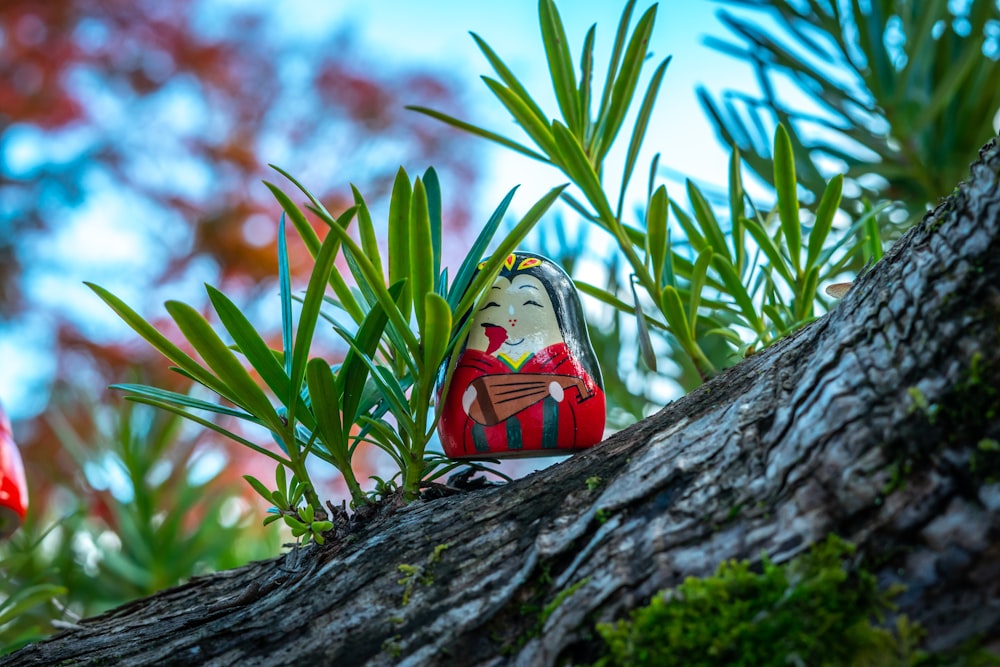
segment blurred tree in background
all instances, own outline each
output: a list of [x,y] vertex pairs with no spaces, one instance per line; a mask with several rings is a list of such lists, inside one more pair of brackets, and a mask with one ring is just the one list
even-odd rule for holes
[[772,174],[770,142],[774,126],[780,122],[788,129],[797,155],[799,181],[807,191],[816,192],[825,175],[844,172],[846,180],[842,208],[855,216],[873,201],[888,200],[895,207],[883,224],[888,239],[904,231],[967,175],[969,161],[996,130],[1000,117],[1000,6],[996,0],[928,1],[891,0],[807,2],[786,0],[720,0],[732,8],[756,10],[750,13],[719,12],[721,20],[732,32],[736,42],[709,37],[707,43],[753,66],[758,78],[759,98],[739,91],[725,91],[718,99],[702,88],[698,94],[722,142],[739,149],[744,160],[757,176],[770,183]]
[[[800,196],[814,205],[830,176],[843,173],[845,179],[840,207],[851,221],[884,205],[873,224],[858,228],[853,259],[844,267],[851,273],[859,271],[868,259],[880,257],[882,242],[891,242],[917,221],[967,175],[969,163],[990,136],[1000,131],[1000,4],[997,0],[911,2],[904,0],[802,2],[791,0],[718,0],[724,7],[717,15],[734,36],[731,41],[708,35],[705,43],[747,64],[757,74],[757,95],[741,90],[712,91],[707,85],[698,90],[699,99],[723,146],[738,150],[743,164],[772,191],[775,185],[772,136],[779,123],[787,129],[795,157]],[[687,392],[702,381],[683,362],[684,354],[669,337],[667,354],[678,364],[665,372],[652,372],[636,361],[634,325],[605,307],[594,343],[602,359],[617,360],[618,375],[607,373],[609,404],[618,410],[620,425],[663,404],[649,398],[657,377]],[[716,338],[698,336],[712,362],[724,368],[735,361]],[[627,294],[627,272],[612,273],[605,290]],[[731,203],[722,196],[712,197],[713,208],[723,213]],[[614,353],[602,348],[617,344]]]
[[[0,570],[5,575],[0,587],[0,649],[9,650],[23,643],[51,633],[53,629],[182,582],[193,575],[230,568],[278,553],[283,535],[261,527],[259,510],[244,493],[240,474],[247,461],[225,466],[224,450],[207,442],[206,432],[183,427],[180,417],[122,401],[112,408],[81,398],[65,405],[79,413],[73,416],[56,407],[49,410],[46,418],[78,472],[70,478],[52,478],[44,503],[63,512],[58,516],[33,511],[25,524],[0,549]],[[85,423],[93,435],[85,442],[75,430]]]
[[[374,198],[386,193],[400,164],[435,165],[455,199],[445,202],[445,225],[457,233],[466,225],[478,158],[465,135],[420,119],[402,109],[405,102],[462,105],[457,86],[443,73],[418,68],[394,69],[362,56],[346,33],[309,39],[277,29],[274,15],[260,6],[187,0],[169,3],[123,0],[8,0],[0,6],[0,352],[0,373],[11,375],[35,363],[11,416],[41,415],[14,425],[24,457],[31,495],[29,522],[2,552],[0,598],[42,582],[69,589],[68,596],[54,602],[86,615],[174,584],[196,572],[228,567],[276,552],[280,536],[259,531],[260,508],[246,506],[251,495],[239,475],[256,472],[257,461],[241,448],[184,430],[172,419],[101,397],[109,383],[135,378],[186,391],[187,381],[166,369],[157,354],[117,328],[81,283],[85,278],[117,286],[144,310],[157,312],[164,298],[206,281],[221,287],[278,331],[276,230],[280,209],[260,180],[274,177],[265,162],[275,163],[316,184],[337,184],[342,190],[315,193],[336,209],[350,205],[349,181]],[[293,282],[308,276],[308,252],[292,242],[290,249]],[[47,631],[22,613],[23,632]],[[59,616],[51,606],[34,620]]]

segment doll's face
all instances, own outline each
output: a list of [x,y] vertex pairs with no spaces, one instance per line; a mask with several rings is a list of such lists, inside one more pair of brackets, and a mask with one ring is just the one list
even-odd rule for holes
[[533,276],[522,274],[514,277],[512,281],[501,276],[487,292],[475,316],[468,342],[468,348],[484,351],[490,354],[502,353],[517,358],[563,341],[552,303],[542,283]]

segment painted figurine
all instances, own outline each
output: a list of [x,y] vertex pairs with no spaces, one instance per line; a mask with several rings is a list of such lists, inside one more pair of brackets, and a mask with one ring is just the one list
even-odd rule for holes
[[600,371],[589,337],[579,297],[570,277],[553,261],[532,253],[517,252],[508,256],[494,284],[481,299],[465,346],[459,358],[444,402],[438,429],[445,453],[451,458],[541,456],[563,454],[590,447],[602,440],[607,406]]
[[20,526],[26,515],[28,501],[26,481],[21,457],[12,437],[12,429],[6,415],[0,407],[0,540],[6,539]]

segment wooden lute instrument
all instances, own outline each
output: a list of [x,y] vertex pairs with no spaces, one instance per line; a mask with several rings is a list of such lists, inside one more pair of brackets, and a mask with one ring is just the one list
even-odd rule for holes
[[581,378],[566,375],[552,374],[533,374],[521,373],[486,375],[475,379],[471,384],[477,392],[476,397],[469,409],[469,414],[475,422],[488,426],[497,424],[543,400],[550,395],[549,386],[555,381],[564,390],[573,387],[578,389],[581,400],[590,396],[591,392]]

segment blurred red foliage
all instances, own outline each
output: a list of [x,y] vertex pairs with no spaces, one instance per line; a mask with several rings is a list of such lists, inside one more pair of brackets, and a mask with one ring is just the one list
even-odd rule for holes
[[[37,252],[58,239],[69,217],[109,189],[126,204],[131,219],[120,222],[146,240],[142,274],[122,277],[148,299],[164,295],[203,304],[203,296],[182,292],[194,266],[248,310],[276,293],[276,228],[280,210],[260,180],[284,181],[266,165],[272,161],[294,174],[334,211],[347,207],[353,181],[371,203],[381,200],[401,163],[414,173],[433,163],[445,187],[445,223],[458,232],[467,222],[469,193],[476,183],[475,143],[463,135],[404,110],[404,103],[461,110],[459,89],[442,72],[387,67],[341,33],[314,41],[278,31],[272,11],[193,0],[5,0],[0,7],[0,335],[20,318],[48,307],[27,297],[33,263],[44,264]],[[136,337],[120,340],[85,326],[79,315],[53,308],[43,318],[54,330],[55,377],[48,385],[50,406],[83,391],[92,397],[109,383],[132,379],[141,367],[141,382],[182,388],[184,379],[167,370],[167,363]],[[80,478],[74,462],[63,454],[49,422],[40,418],[18,428],[34,502],[43,507],[50,486]],[[97,437],[95,421],[85,408],[58,405],[81,437]],[[294,284],[302,284],[310,263],[304,247],[293,242],[290,249]],[[151,318],[163,312],[156,303],[138,303],[136,309]],[[248,453],[227,445],[231,462]],[[172,332],[172,322],[155,323]]]

